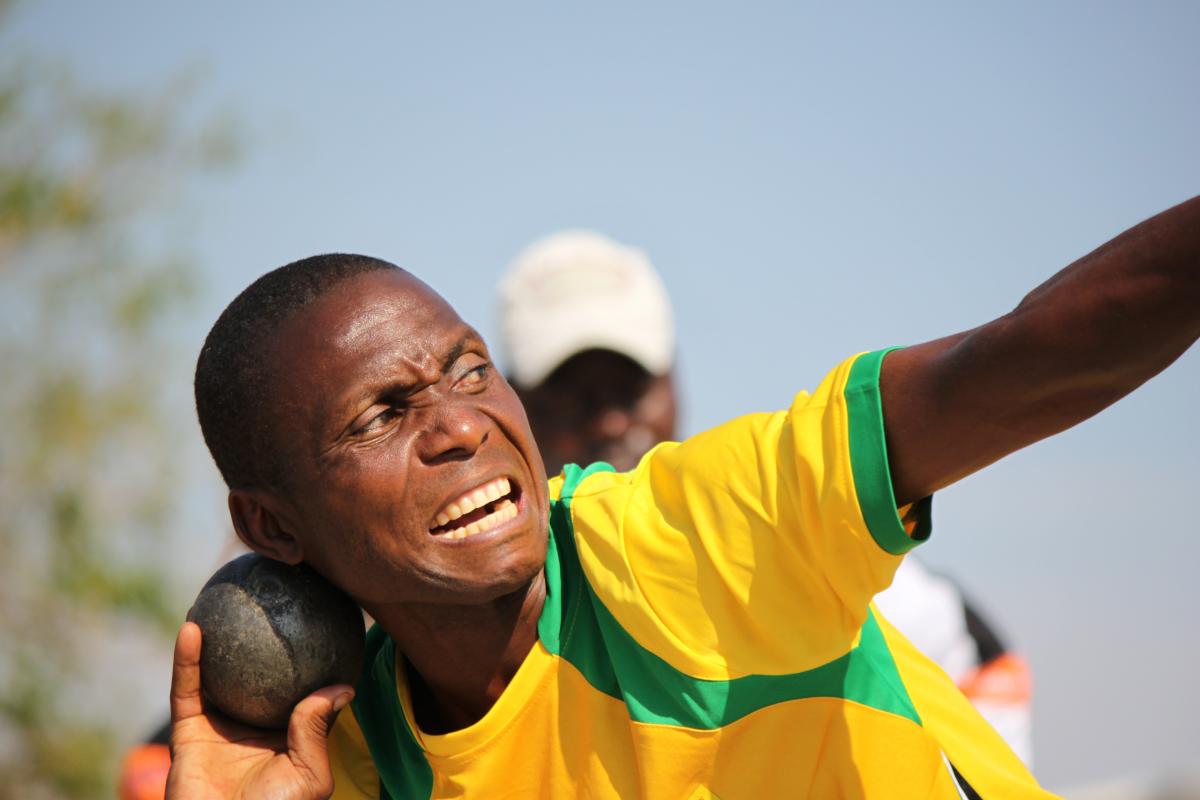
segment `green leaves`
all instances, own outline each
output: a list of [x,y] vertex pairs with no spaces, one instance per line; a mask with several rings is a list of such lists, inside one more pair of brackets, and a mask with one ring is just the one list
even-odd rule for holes
[[[177,332],[194,293],[197,270],[169,234],[164,213],[198,174],[231,163],[238,151],[232,125],[196,109],[194,79],[184,76],[148,93],[101,91],[81,84],[59,64],[0,52],[0,387],[0,608],[0,736],[17,744],[0,749],[0,800],[11,796],[112,797],[119,745],[144,732],[128,729],[127,699],[143,691],[136,658],[125,665],[125,651],[144,652],[156,639],[165,653],[184,611],[169,560],[180,518],[185,440],[197,443],[186,391],[195,354],[182,346]],[[7,19],[5,2],[0,0],[0,26]]]

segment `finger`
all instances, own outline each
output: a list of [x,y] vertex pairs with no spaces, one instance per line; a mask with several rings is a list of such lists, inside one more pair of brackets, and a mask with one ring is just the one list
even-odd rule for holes
[[289,754],[296,768],[307,775],[311,788],[315,793],[324,794],[331,792],[333,787],[327,748],[327,739],[339,712],[354,696],[353,688],[347,685],[336,685],[323,688],[308,696],[295,707],[289,720],[288,737]]
[[201,715],[203,711],[200,671],[201,632],[198,626],[191,622],[185,622],[181,628],[175,644],[170,699],[170,706],[172,723],[177,724],[182,720]]

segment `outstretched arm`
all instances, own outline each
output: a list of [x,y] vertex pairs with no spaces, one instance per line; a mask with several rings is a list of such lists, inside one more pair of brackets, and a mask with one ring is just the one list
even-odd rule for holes
[[978,328],[891,353],[883,361],[880,383],[890,463],[897,504],[915,501],[1025,446],[1078,424],[1127,394],[1176,360],[1200,335],[1200,200],[1199,196],[1146,220],[1059,272],[1028,295],[1013,311]]

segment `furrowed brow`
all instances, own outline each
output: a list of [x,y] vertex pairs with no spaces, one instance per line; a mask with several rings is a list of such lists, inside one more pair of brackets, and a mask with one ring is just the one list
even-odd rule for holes
[[444,375],[448,373],[467,348],[473,339],[472,335],[468,334],[459,339],[451,348],[448,352],[441,366],[441,373]]

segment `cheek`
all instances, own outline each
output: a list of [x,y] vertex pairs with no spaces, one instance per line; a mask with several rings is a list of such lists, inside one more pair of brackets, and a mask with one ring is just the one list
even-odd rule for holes
[[[537,503],[540,510],[548,507],[546,470],[539,447],[531,428],[523,405],[515,393],[507,384],[503,384],[501,390],[493,393],[485,407],[487,413],[495,422],[506,438],[517,450],[528,469],[532,486],[526,487],[530,492],[530,500]],[[548,449],[557,449],[559,445],[549,443],[557,440],[559,432],[546,431]],[[574,441],[562,443],[562,447],[575,447]],[[544,517],[545,512],[538,512]]]
[[671,439],[675,438],[676,418],[676,406],[674,397],[670,390],[662,387],[657,387],[639,402],[637,409],[637,415],[640,423],[656,433],[660,440]]
[[319,485],[319,502],[310,504],[314,512],[307,517],[313,524],[310,534],[320,541],[319,548],[338,562],[356,561],[364,568],[371,569],[373,561],[403,545],[406,531],[413,527],[412,510],[421,506],[408,496],[408,484],[403,455],[381,449],[343,460],[322,475]]
[[536,451],[532,430],[523,405],[512,390],[506,387],[491,393],[481,407],[484,413],[492,419],[507,439],[523,452]]
[[313,563],[314,567],[365,607],[406,597],[409,587],[423,583],[429,557],[422,552],[421,540],[410,532],[410,528],[396,523],[389,513],[395,511],[394,507],[373,506],[370,514],[360,512],[352,517],[342,514],[337,515],[335,524],[339,526],[336,533],[323,536],[319,563]]
[[539,441],[548,451],[569,456],[573,456],[579,453],[583,446],[583,440],[576,430],[556,429],[546,433]]

